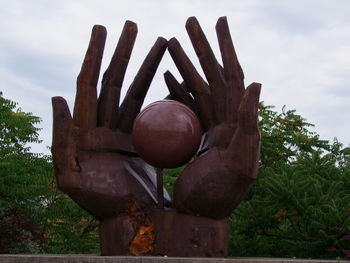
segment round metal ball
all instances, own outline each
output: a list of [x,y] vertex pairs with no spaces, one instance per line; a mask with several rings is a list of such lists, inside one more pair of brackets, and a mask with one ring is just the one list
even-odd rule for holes
[[136,117],[133,128],[132,135],[132,141],[136,151],[145,161],[154,166],[160,168],[173,168],[178,167],[188,162],[194,155],[198,149],[201,138],[201,126],[199,121],[193,111],[183,104],[172,100],[161,100],[153,103],[149,105]]

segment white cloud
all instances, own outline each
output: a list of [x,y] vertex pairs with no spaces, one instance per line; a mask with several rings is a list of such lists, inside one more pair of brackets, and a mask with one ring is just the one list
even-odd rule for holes
[[[125,20],[132,20],[138,24],[139,32],[123,88],[123,94],[158,35],[168,38],[176,36],[195,64],[199,67],[184,26],[187,17],[195,15],[199,20],[217,55],[219,54],[215,33],[215,24],[218,17],[226,15],[229,21],[234,42],[246,76],[246,83],[257,81],[263,84],[262,99],[268,104],[277,105],[277,109],[286,104],[288,108],[294,108],[311,122],[316,124],[316,130],[323,138],[330,139],[335,136],[348,145],[350,141],[350,111],[347,107],[350,95],[348,80],[350,73],[350,2],[346,0],[330,1],[325,0],[295,1],[254,0],[240,1],[224,0],[220,1],[178,0],[162,1],[158,0],[150,1],[133,0],[125,1],[87,1],[75,0],[53,1],[35,0],[28,2],[17,0],[8,1],[0,0],[1,7],[0,14],[2,21],[0,25],[0,75],[2,79],[1,89],[8,98],[18,101],[23,110],[30,111],[43,118],[41,137],[45,140],[43,145],[34,149],[38,151],[46,151],[45,146],[51,144],[51,96],[58,95],[66,97],[71,107],[74,100],[75,82],[87,45],[91,28],[95,24],[102,24],[107,27],[108,33],[103,65],[103,69],[107,67]],[[150,90],[146,103],[163,98],[167,93],[162,75],[168,68],[179,77],[179,75],[167,53],[160,66]]]

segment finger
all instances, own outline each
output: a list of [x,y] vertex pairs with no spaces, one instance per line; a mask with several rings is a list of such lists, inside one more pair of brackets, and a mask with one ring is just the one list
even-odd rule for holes
[[97,125],[97,94],[96,87],[98,80],[102,59],[106,36],[106,31],[105,27],[96,24],[93,28],[88,49],[79,75],[77,79],[77,90],[74,108],[74,123],[82,132],[85,131],[92,130]]
[[196,18],[191,16],[187,21],[186,26],[187,31],[198,58],[209,84],[215,112],[215,119],[216,123],[220,123],[226,121],[226,85],[224,77],[222,74],[220,66],[216,59],[214,54]]
[[258,168],[260,149],[260,135],[258,127],[258,108],[261,84],[257,83],[252,83],[247,89],[242,100],[239,110],[238,126],[229,146],[227,149],[227,153],[224,158],[228,158],[227,163],[233,165],[234,169],[239,169],[239,174],[244,177],[251,178],[256,178],[258,175]]
[[143,102],[157,69],[160,62],[163,56],[167,46],[167,40],[163,38],[159,37],[145,59],[131,85],[129,88],[125,98],[123,102],[120,107],[118,117],[118,122],[117,127],[121,130],[128,133],[131,132],[134,120],[139,112],[142,106]]
[[229,123],[237,123],[238,119],[238,109],[242,99],[244,92],[244,76],[243,71],[240,65],[234,48],[229,29],[226,17],[220,17],[216,25],[216,30],[222,58],[224,69],[223,69],[226,81],[227,87],[227,94],[226,98],[227,108],[227,113],[226,118]]
[[[53,115],[53,126],[52,149],[52,153],[56,174],[62,174],[66,171],[73,170],[76,166],[75,161],[75,157],[76,153],[75,146],[72,135],[73,125],[73,120],[70,113],[68,106],[65,100],[61,97],[52,97]],[[60,180],[57,181],[60,182]]]
[[187,87],[191,92],[194,98],[196,103],[195,107],[201,121],[204,130],[209,130],[212,125],[214,124],[213,120],[214,120],[212,108],[212,104],[210,96],[210,92],[205,82],[199,74],[175,37],[169,40],[168,50],[174,62],[185,82]]
[[242,99],[241,105],[240,105],[239,109],[238,124],[244,132],[248,134],[254,132],[258,129],[258,107],[261,88],[261,84],[259,83],[252,83],[252,84],[248,86]]
[[164,78],[169,91],[172,99],[180,102],[185,104],[186,105],[191,109],[194,111],[195,110],[194,105],[195,107],[195,103],[193,98],[185,89],[175,78],[169,71],[168,71],[164,73]]
[[118,42],[117,46],[110,63],[103,77],[101,90],[98,102],[98,126],[103,126],[114,129],[116,126],[120,94],[121,89],[125,74],[136,38],[137,34],[137,25],[130,21],[126,21],[121,35]]

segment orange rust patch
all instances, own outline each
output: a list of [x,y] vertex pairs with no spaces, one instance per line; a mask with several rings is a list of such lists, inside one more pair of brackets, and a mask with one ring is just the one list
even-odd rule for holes
[[154,230],[153,223],[149,220],[147,220],[148,226],[146,223],[146,226],[142,225],[139,226],[137,234],[135,236],[131,242],[130,250],[137,255],[146,254],[154,250]]
[[287,214],[287,210],[285,209],[281,209],[273,216],[277,219]]
[[145,212],[140,209],[136,202],[132,202],[130,205],[126,215],[132,224],[136,231],[136,233],[130,244],[130,250],[133,254],[140,255],[147,254],[154,250],[154,224]]

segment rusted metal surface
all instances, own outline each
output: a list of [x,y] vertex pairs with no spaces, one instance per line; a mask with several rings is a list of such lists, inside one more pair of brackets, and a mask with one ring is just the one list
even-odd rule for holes
[[243,80],[244,76],[236,55],[229,32],[226,18],[220,18],[216,26],[218,39],[224,67],[218,63],[202,30],[196,18],[190,17],[186,24],[186,28],[203,70],[206,76],[207,82],[201,77],[183,50],[179,42],[174,37],[169,41],[168,49],[189,90],[193,97],[196,110],[205,130],[203,137],[202,154],[195,161],[190,163],[180,175],[175,184],[174,195],[175,208],[183,213],[218,219],[229,216],[232,211],[244,198],[249,188],[258,174],[257,172],[260,148],[260,136],[257,121],[258,104],[261,84],[253,83],[245,90]]
[[218,220],[179,213],[175,210],[171,210],[155,211],[154,215],[155,235],[155,254],[160,255],[188,257],[223,257],[227,256],[228,228],[228,219],[224,218]]
[[[206,78],[202,78],[176,39],[167,40],[159,37],[149,52],[135,77],[123,101],[119,102],[120,92],[137,33],[136,23],[126,22],[110,64],[103,75],[101,92],[98,98],[96,88],[99,76],[107,30],[102,26],[94,26],[89,45],[77,82],[77,89],[73,117],[70,112],[66,102],[62,97],[53,97],[53,138],[52,151],[56,178],[59,188],[66,193],[79,205],[100,221],[100,242],[102,255],[155,255],[221,257],[227,256],[227,219],[231,212],[244,198],[249,188],[257,176],[260,142],[257,118],[260,84],[254,83],[245,88],[243,72],[239,64],[231,39],[226,18],[219,18],[216,28],[223,64],[218,63],[196,19],[192,17],[186,22],[186,27]],[[156,170],[139,157],[132,144],[130,135],[135,118],[139,113],[145,97],[161,59],[167,48],[184,81],[179,83],[169,71],[164,76],[172,99],[178,100],[194,110],[202,126],[202,143],[197,157],[187,165],[176,181],[173,204],[164,190],[164,209],[160,203],[157,209],[158,198]]]

